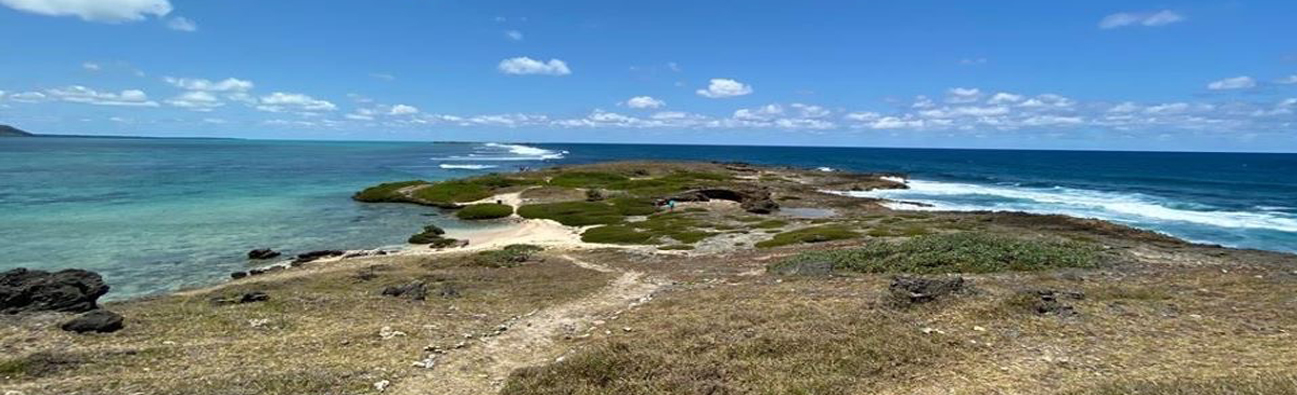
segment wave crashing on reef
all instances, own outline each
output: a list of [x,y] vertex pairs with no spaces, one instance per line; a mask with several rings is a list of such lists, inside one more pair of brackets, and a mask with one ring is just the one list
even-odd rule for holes
[[[879,198],[900,201],[886,204],[891,208],[905,210],[946,211],[1017,211],[1042,214],[1061,214],[1079,217],[1102,219],[1131,224],[1182,224],[1222,228],[1251,229],[1284,232],[1297,232],[1297,217],[1287,213],[1265,210],[1254,212],[1221,209],[1199,204],[1183,202],[1137,193],[1122,193],[1060,187],[1039,188],[1004,185],[987,185],[919,180],[908,180],[909,189],[861,191],[832,191],[845,196]],[[916,202],[924,205],[908,204],[904,202]]]
[[542,161],[563,159],[568,152],[551,150],[537,147],[519,144],[493,143],[486,143],[474,147],[472,152],[462,155],[454,155],[443,157],[431,158],[437,161]]

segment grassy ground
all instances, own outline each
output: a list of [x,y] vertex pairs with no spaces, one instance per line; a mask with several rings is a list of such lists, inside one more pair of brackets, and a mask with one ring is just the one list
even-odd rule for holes
[[465,220],[475,220],[496,219],[508,217],[514,214],[514,208],[510,205],[490,203],[481,203],[467,206],[455,212],[457,218]]
[[[373,383],[383,380],[397,381],[412,372],[410,364],[424,357],[420,350],[430,344],[448,348],[464,340],[463,333],[484,334],[508,318],[593,292],[607,282],[607,276],[554,259],[497,269],[478,264],[476,257],[454,258],[382,258],[371,266],[364,261],[348,262],[347,268],[309,276],[239,282],[218,291],[159,298],[107,306],[127,317],[127,328],[111,335],[75,336],[47,326],[23,330],[11,327],[0,333],[0,346],[7,354],[0,362],[0,389],[22,390],[27,394],[352,394],[373,392]],[[430,294],[426,301],[413,301],[379,295],[383,287],[408,283],[419,279],[429,284]],[[248,291],[266,291],[271,298],[269,302],[234,305],[213,305],[208,299]],[[405,334],[386,339],[379,336],[383,326]],[[439,296],[443,289],[455,289],[455,297]]]
[[870,273],[887,273],[894,272],[928,274],[955,273],[980,273],[1041,270],[1061,268],[1088,268],[1099,266],[1099,247],[1090,244],[1066,240],[1032,239],[977,233],[955,233],[951,234],[923,236],[899,242],[874,242],[858,248],[805,252],[776,263],[772,267],[801,265],[810,262],[831,262],[836,270]]

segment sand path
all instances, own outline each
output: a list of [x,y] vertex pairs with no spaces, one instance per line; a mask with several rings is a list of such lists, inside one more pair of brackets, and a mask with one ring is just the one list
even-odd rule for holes
[[513,322],[505,332],[481,342],[474,342],[465,348],[453,350],[438,356],[436,365],[425,374],[413,376],[399,382],[387,392],[402,395],[425,394],[486,394],[498,392],[508,374],[515,369],[552,362],[568,350],[555,340],[565,334],[577,335],[598,324],[597,320],[647,302],[653,293],[662,287],[664,283],[647,278],[640,272],[619,270],[562,254],[563,259],[581,267],[605,273],[621,273],[618,277],[597,292],[584,298],[543,309]]

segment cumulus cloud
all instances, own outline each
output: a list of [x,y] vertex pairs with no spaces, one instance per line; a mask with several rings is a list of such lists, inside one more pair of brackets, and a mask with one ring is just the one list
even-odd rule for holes
[[101,92],[82,86],[77,85],[63,88],[50,89],[45,91],[46,96],[63,101],[95,105],[116,106],[158,107],[158,103],[150,100],[145,92],[135,89],[124,90],[116,93],[112,92]]
[[628,107],[638,109],[654,109],[663,107],[667,104],[663,101],[649,96],[637,96],[629,99],[624,103]]
[[498,68],[499,71],[506,74],[517,75],[541,75],[562,76],[571,74],[571,71],[565,61],[557,59],[550,59],[547,63],[527,57],[516,57],[500,61]]
[[1253,78],[1246,76],[1237,76],[1239,77],[1228,78],[1212,82],[1207,85],[1207,88],[1211,90],[1224,90],[1247,89],[1256,87],[1256,82]]
[[196,91],[225,92],[246,92],[256,87],[251,81],[229,78],[219,81],[213,81],[202,79],[164,77],[164,81],[176,87],[187,90]]
[[753,89],[751,86],[732,79],[727,79],[718,78],[711,79],[708,87],[704,89],[699,89],[695,92],[699,95],[710,98],[726,98],[747,95],[752,93]]
[[950,103],[969,103],[977,101],[981,96],[981,91],[976,88],[963,88],[955,87],[957,88],[952,88],[947,91],[947,97],[946,101]]
[[1276,83],[1283,84],[1297,84],[1297,74],[1293,74],[1295,75],[1288,76],[1275,81]]
[[515,30],[508,30],[503,33],[507,39],[514,41],[521,41],[525,38],[522,32]]
[[226,105],[218,97],[206,91],[192,91],[184,93],[166,101],[170,105],[177,107],[189,109],[197,111],[208,111]]
[[13,101],[27,103],[34,103],[43,102],[49,99],[49,97],[43,93],[39,92],[24,92],[20,93],[17,93],[10,95],[9,99]]
[[304,94],[294,93],[275,92],[269,95],[262,96],[259,101],[259,105],[255,106],[258,110],[270,112],[309,112],[333,111],[337,109],[336,105],[328,101],[314,98]]
[[398,104],[390,109],[388,113],[390,115],[410,115],[419,113],[421,111],[419,109],[413,106],[401,104]]
[[198,26],[193,20],[183,17],[178,16],[168,20],[167,25],[168,28],[173,30],[185,32],[194,32],[198,30]]
[[161,17],[165,16],[173,10],[169,0],[0,0],[0,4],[20,11],[49,16],[76,16],[86,21],[110,23],[117,23],[143,20],[150,16]]
[[980,58],[968,58],[960,59],[958,63],[961,65],[970,66],[982,65],[988,62],[987,58],[982,57]]
[[1098,26],[1102,29],[1112,29],[1130,26],[1141,26],[1154,27],[1163,26],[1182,21],[1186,18],[1180,14],[1170,10],[1163,10],[1154,12],[1124,12],[1112,14],[1105,17],[1099,22]]

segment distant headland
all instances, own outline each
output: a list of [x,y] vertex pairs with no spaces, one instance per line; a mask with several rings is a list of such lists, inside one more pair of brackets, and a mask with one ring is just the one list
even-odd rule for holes
[[36,136],[36,135],[9,125],[0,124],[0,137],[32,137]]

